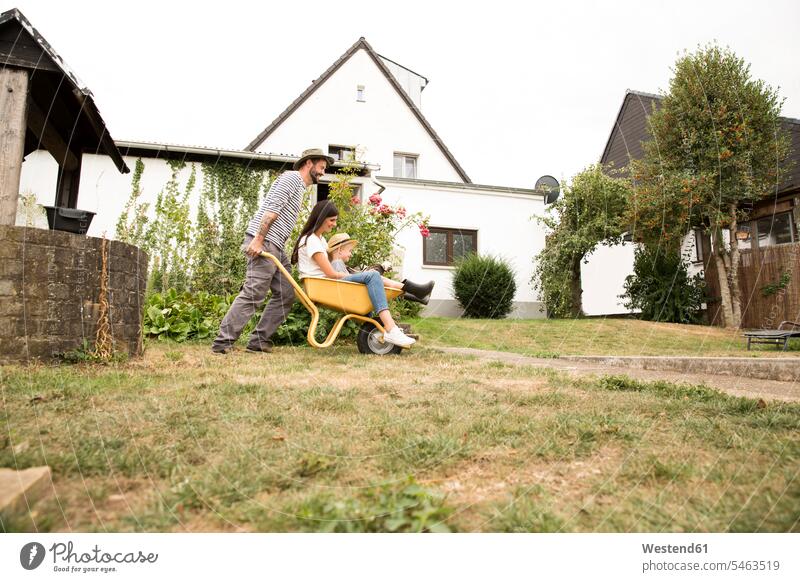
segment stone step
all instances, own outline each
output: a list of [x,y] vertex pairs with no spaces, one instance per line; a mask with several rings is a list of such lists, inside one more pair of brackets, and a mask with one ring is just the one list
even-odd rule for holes
[[34,503],[52,492],[51,475],[50,466],[41,466],[18,471],[7,468],[0,468],[0,512],[9,515],[23,513],[27,513]]
[[733,376],[788,382],[800,382],[800,358],[796,357],[781,358],[777,357],[699,357],[677,356],[559,356],[563,360],[591,363],[648,370],[669,371],[685,373]]

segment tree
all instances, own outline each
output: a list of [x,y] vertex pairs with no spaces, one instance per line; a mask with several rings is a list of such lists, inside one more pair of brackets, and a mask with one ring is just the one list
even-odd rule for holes
[[535,257],[536,264],[532,282],[539,291],[550,315],[555,317],[582,316],[581,262],[586,260],[599,243],[620,244],[626,227],[621,219],[625,211],[630,193],[629,182],[604,173],[601,165],[597,164],[588,167],[573,178],[570,184],[563,187],[563,196],[549,208],[549,215],[536,218],[549,229],[544,250]]
[[[726,327],[739,327],[741,320],[741,303],[738,282],[739,250],[736,237],[737,225],[747,215],[752,203],[776,191],[780,178],[781,164],[788,154],[789,140],[779,129],[779,115],[782,102],[775,90],[750,76],[750,67],[730,50],[711,45],[678,58],[668,92],[657,109],[649,116],[648,127],[652,139],[644,143],[644,157],[632,163],[633,197],[628,216],[636,239],[671,253],[679,246],[681,238],[692,228],[700,228],[709,235],[720,284],[723,316]],[[729,237],[722,236],[727,229]]]

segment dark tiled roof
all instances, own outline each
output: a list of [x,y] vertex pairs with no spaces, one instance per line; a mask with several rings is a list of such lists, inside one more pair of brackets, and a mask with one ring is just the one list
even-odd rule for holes
[[[649,139],[647,119],[655,107],[659,107],[662,96],[631,90],[627,90],[623,101],[600,160],[603,165],[613,164],[614,168],[624,168],[632,160],[641,158],[643,154],[642,143]],[[792,162],[778,191],[783,192],[800,187],[800,120],[796,119],[780,117],[781,128],[790,135],[791,151],[789,158]]]
[[252,141],[246,146],[246,150],[254,151],[279,125],[295,111],[351,57],[360,49],[364,49],[388,81],[393,87],[420,122],[443,154],[448,160],[465,183],[471,183],[471,180],[441,139],[386,66],[382,59],[372,48],[362,36],[357,42],[353,45],[338,59],[296,99],[268,126]]

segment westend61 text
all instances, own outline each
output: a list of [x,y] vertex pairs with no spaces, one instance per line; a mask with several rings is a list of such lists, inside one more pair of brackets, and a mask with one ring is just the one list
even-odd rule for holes
[[96,563],[100,564],[117,563],[155,563],[158,558],[158,554],[151,553],[145,554],[140,551],[136,553],[132,552],[124,553],[125,552],[110,553],[104,552],[96,545],[89,552],[85,552],[78,554],[73,551],[73,544],[71,541],[66,544],[62,543],[56,543],[51,546],[50,551],[52,553],[54,564],[59,558],[62,562],[73,563]]
[[670,545],[642,544],[643,553],[668,553],[672,554],[695,553],[708,553],[707,544]]

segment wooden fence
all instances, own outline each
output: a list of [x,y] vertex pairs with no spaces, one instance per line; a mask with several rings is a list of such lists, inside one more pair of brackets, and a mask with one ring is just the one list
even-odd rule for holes
[[[740,252],[739,279],[743,310],[742,327],[748,329],[775,329],[783,320],[800,321],[800,242],[749,250]],[[708,297],[707,321],[713,325],[722,325],[722,317],[719,285],[716,266],[712,258],[706,261],[705,268],[706,289]],[[706,257],[712,256],[707,252]]]

